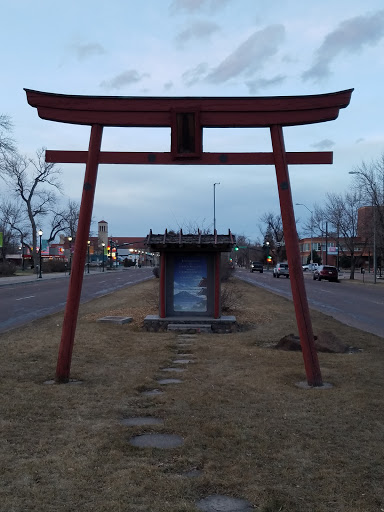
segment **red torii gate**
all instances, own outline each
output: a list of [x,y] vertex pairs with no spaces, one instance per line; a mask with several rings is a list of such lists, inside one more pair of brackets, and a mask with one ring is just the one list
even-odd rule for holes
[[[312,386],[322,386],[322,378],[315,346],[300,258],[298,238],[296,229],[288,169],[288,164],[332,164],[333,152],[285,152],[283,126],[303,125],[334,120],[338,117],[340,108],[348,107],[353,89],[320,95],[277,97],[221,97],[120,97],[61,95],[25,89],[28,103],[36,108],[40,117],[47,120],[92,126],[88,151],[46,151],[46,162],[85,163],[86,167],[78,227],[56,372],[56,382],[68,382],[82,285],[98,168],[99,163],[122,164],[253,165],[275,165],[286,249],[290,272],[292,293],[308,384]],[[273,153],[203,153],[203,127],[266,127],[270,129]],[[100,152],[103,126],[126,127],[171,127],[171,152]]]

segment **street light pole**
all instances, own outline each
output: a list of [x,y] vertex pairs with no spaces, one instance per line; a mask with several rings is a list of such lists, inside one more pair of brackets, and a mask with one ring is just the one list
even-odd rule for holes
[[43,232],[41,229],[38,231],[39,237],[39,276],[37,277],[42,278],[42,253],[41,255],[42,249],[42,238]]
[[310,263],[313,263],[313,212],[304,204],[300,203],[296,203],[296,205],[299,205],[303,206],[310,212],[311,216],[311,240],[310,259]]
[[91,243],[88,239],[87,244],[87,271],[88,275],[90,271],[89,265],[90,267],[90,243]]
[[69,259],[69,270],[68,275],[72,274],[71,273],[72,254],[72,238],[70,235],[67,239],[69,243],[70,256]]
[[103,241],[102,246],[102,269],[103,273],[105,271],[104,266],[104,256],[105,248],[105,244]]
[[221,182],[217,182],[213,184],[214,196],[213,200],[214,212],[214,235],[216,231],[216,221],[215,204],[215,189],[216,185],[219,185],[220,183]]
[[23,237],[21,237],[21,242],[22,258],[22,271],[26,270],[25,269],[24,251],[24,244]]

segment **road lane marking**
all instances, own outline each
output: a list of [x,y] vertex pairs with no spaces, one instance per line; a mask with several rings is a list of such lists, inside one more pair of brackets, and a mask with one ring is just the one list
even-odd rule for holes
[[16,301],[27,299],[33,298],[36,296],[26,296],[28,297],[24,297],[16,299],[14,300],[18,300]]

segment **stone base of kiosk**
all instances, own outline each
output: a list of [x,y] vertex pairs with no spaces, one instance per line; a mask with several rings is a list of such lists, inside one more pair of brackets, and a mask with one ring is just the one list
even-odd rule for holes
[[173,317],[161,318],[156,315],[148,315],[144,320],[144,329],[150,332],[167,331],[174,331],[186,333],[198,333],[200,332],[223,333],[237,332],[236,316],[222,316],[221,318],[217,319],[206,317],[207,318],[197,317]]

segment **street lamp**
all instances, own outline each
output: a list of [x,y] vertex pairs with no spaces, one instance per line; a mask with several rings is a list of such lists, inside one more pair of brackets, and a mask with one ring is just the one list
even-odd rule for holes
[[103,273],[105,271],[104,266],[104,256],[105,248],[105,244],[104,242],[100,245],[102,245],[102,269]]
[[[376,252],[376,207],[374,203],[374,197],[372,192],[371,196],[371,200],[373,212],[373,247],[374,279],[374,284],[376,284],[377,265]],[[355,171],[349,171],[349,174],[356,175],[361,175],[365,178],[367,177],[366,176],[363,172]]]
[[39,239],[39,276],[37,277],[42,278],[42,253],[41,255],[42,249],[42,238],[43,232],[41,229],[38,231]]
[[88,239],[87,244],[87,273],[89,273],[90,269],[89,271],[90,259],[90,243],[91,243]]
[[23,237],[21,237],[21,243],[22,259],[22,271],[26,270],[25,269],[24,251],[24,246]]
[[113,241],[111,237],[110,242],[110,266],[111,270],[113,266],[113,260],[112,249]]
[[71,273],[71,268],[72,252],[72,238],[70,235],[67,239],[69,243],[70,253],[69,266],[69,270],[68,275],[72,274]]
[[311,215],[311,240],[310,259],[310,263],[313,263],[313,212],[304,204],[300,203],[296,203],[296,205],[304,206],[310,213]]
[[214,234],[216,230],[216,223],[215,206],[215,189],[216,185],[219,185],[220,183],[221,182],[217,182],[213,184],[214,195],[214,199],[213,203],[214,207]]

